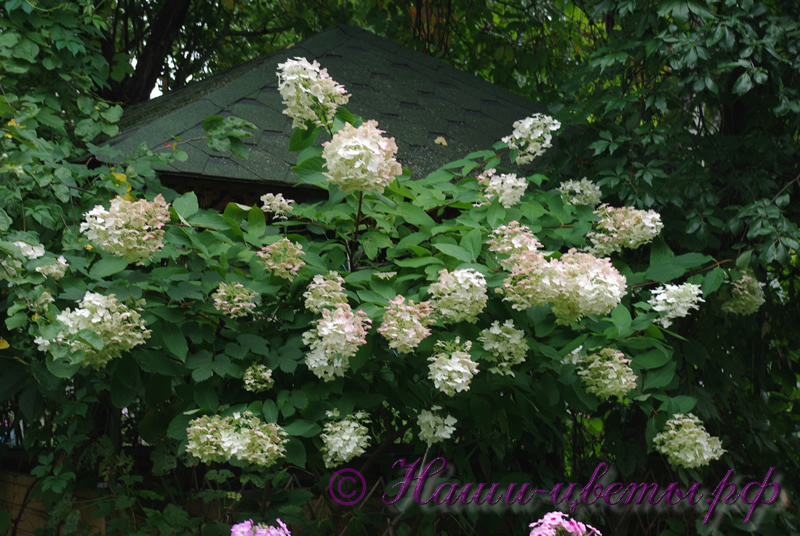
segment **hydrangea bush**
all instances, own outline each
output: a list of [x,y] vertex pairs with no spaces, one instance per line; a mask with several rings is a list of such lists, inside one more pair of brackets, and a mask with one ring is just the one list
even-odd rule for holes
[[[48,504],[73,500],[66,493],[103,478],[113,492],[97,500],[102,515],[114,515],[115,530],[128,533],[143,515],[155,533],[163,503],[184,516],[202,510],[200,523],[240,534],[288,534],[288,527],[255,526],[250,518],[281,519],[309,534],[341,533],[347,524],[377,530],[392,516],[408,535],[419,516],[456,516],[458,522],[481,528],[480,520],[459,514],[421,514],[409,509],[388,513],[373,493],[362,507],[381,522],[333,504],[325,490],[332,471],[345,467],[364,468],[371,484],[400,478],[392,464],[434,452],[448,459],[464,482],[497,481],[512,473],[540,488],[580,478],[595,461],[612,461],[625,479],[675,467],[684,481],[734,447],[705,389],[691,379],[703,356],[681,347],[680,332],[700,317],[722,311],[751,315],[763,302],[760,285],[749,272],[734,282],[725,306],[715,297],[732,267],[696,251],[675,255],[656,212],[604,205],[593,213],[601,192],[587,181],[558,186],[541,174],[526,176],[515,164],[535,164],[556,137],[560,122],[540,113],[508,126],[513,133],[491,148],[466,155],[423,178],[401,168],[392,134],[344,109],[347,92],[320,67],[301,58],[282,64],[279,87],[300,136],[291,138],[300,180],[323,191],[321,203],[295,203],[269,193],[251,208],[231,203],[222,213],[200,208],[195,193],[179,194],[162,186],[151,168],[184,157],[177,144],[161,153],[144,147],[124,163],[124,175],[105,166],[93,180],[71,189],[75,177],[48,185],[58,202],[45,205],[50,218],[26,219],[9,203],[0,210],[0,266],[5,314],[0,400],[15,405],[6,417],[35,453]],[[553,512],[531,526],[533,534],[586,534],[592,528]],[[230,118],[206,121],[210,141],[245,137],[247,123]],[[534,515],[528,513],[507,523],[521,535]],[[125,450],[134,446],[148,453],[135,468]],[[21,131],[0,140],[9,151]],[[689,411],[699,414],[715,439]]]

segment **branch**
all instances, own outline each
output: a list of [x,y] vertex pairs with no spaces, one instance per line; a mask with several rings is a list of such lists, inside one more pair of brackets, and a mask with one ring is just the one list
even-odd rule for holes
[[286,23],[288,24],[272,28],[265,28],[261,30],[255,31],[239,31],[231,32],[227,35],[234,37],[253,37],[284,32],[292,28],[294,25]]

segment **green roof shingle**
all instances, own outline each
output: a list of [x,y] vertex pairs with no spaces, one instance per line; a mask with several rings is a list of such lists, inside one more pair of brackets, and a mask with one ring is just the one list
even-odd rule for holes
[[[298,56],[318,61],[336,81],[344,85],[352,95],[346,108],[366,119],[376,119],[387,135],[395,138],[399,149],[396,159],[420,177],[470,152],[487,148],[511,131],[514,121],[545,110],[537,104],[452,67],[443,62],[353,27],[338,25],[287,49],[251,61],[220,74],[128,109],[120,123],[121,133],[111,144],[124,153],[132,153],[142,141],[155,148],[176,138],[189,139],[202,135],[201,122],[210,115],[235,115],[256,124],[257,130],[252,138],[244,140],[250,148],[249,160],[211,151],[203,139],[182,145],[190,158],[184,162],[177,162],[164,170],[172,176],[206,179],[228,179],[289,186],[297,180],[290,168],[297,156],[287,154],[288,138],[291,134],[291,119],[281,113],[284,107],[277,87],[277,64]],[[445,136],[447,147],[433,143],[438,136]]]

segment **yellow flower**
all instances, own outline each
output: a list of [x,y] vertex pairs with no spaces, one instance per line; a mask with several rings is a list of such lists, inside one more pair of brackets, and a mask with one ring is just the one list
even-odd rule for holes
[[[20,129],[23,129],[27,128],[23,125],[18,124],[14,118],[13,118],[9,121],[8,121],[7,125],[12,127],[16,127]],[[5,134],[9,137],[11,137],[7,135],[9,134]]]
[[7,349],[10,347],[9,343],[4,339],[0,338],[0,350]]
[[88,250],[92,250],[93,248],[94,247],[90,244],[88,244],[83,247],[88,251]]
[[35,323],[38,320],[39,316],[38,314],[33,314],[31,318]]

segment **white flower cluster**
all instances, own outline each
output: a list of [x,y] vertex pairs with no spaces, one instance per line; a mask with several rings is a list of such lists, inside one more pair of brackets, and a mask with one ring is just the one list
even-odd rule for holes
[[35,269],[37,272],[42,274],[46,277],[49,276],[56,280],[57,280],[64,276],[69,266],[69,264],[63,256],[60,256],[52,262],[52,263],[40,266]]
[[448,342],[436,341],[436,348],[442,349],[427,360],[431,361],[429,368],[429,379],[433,380],[435,387],[449,396],[454,396],[456,392],[468,391],[472,378],[478,371],[478,364],[472,361],[469,352],[472,344],[470,340],[461,345],[460,337],[456,337],[455,341]]
[[275,527],[271,526],[255,525],[252,519],[233,525],[231,528],[231,536],[292,536],[287,526],[280,519],[276,519],[279,526]]
[[287,237],[262,248],[262,250],[256,254],[263,259],[265,268],[273,271],[276,276],[292,281],[298,270],[306,264],[301,258],[304,253],[300,244],[294,244]]
[[451,434],[455,431],[455,425],[458,421],[449,414],[443,417],[435,413],[442,409],[440,406],[433,406],[430,411],[424,409],[418,414],[417,423],[420,429],[419,440],[426,442],[429,448],[432,444],[442,442],[443,440],[451,438]]
[[278,89],[283,99],[283,104],[287,107],[283,113],[293,119],[293,128],[307,129],[305,121],[310,121],[319,126],[330,128],[338,106],[346,104],[350,96],[346,91],[344,87],[332,79],[324,68],[320,69],[319,62],[309,63],[307,59],[299,57],[278,65],[278,76],[279,80]]
[[163,248],[164,224],[170,220],[169,205],[160,193],[151,203],[143,199],[133,202],[124,199],[118,196],[110,201],[110,210],[105,209],[99,204],[85,215],[85,222],[81,224],[80,231],[86,233],[88,239],[105,251],[121,257],[131,263],[142,265]]
[[263,204],[261,210],[267,214],[273,214],[273,218],[277,220],[287,220],[290,213],[292,212],[293,208],[292,204],[295,201],[285,199],[281,193],[276,194],[268,193],[260,197]]
[[232,318],[244,317],[251,313],[257,306],[256,301],[260,293],[248,289],[241,283],[228,284],[221,282],[216,290],[212,295],[214,302],[215,309]]
[[496,175],[496,169],[492,168],[477,176],[478,183],[484,187],[484,195],[486,199],[490,200],[496,196],[500,204],[505,208],[509,208],[519,203],[527,188],[529,182],[524,178],[518,178],[516,174],[511,173],[507,174]]
[[363,310],[353,313],[349,305],[345,304],[332,309],[322,309],[322,318],[317,319],[313,328],[303,334],[303,343],[311,348],[306,357],[306,363],[311,372],[325,381],[331,381],[337,376],[343,377],[349,366],[349,358],[355,355],[361,345],[366,344],[366,337],[371,321]]
[[727,313],[741,315],[749,315],[755,313],[765,302],[765,295],[762,289],[766,284],[757,280],[752,272],[748,270],[747,272],[743,273],[741,278],[734,282],[731,294],[731,298],[722,304],[722,310]]
[[685,283],[681,285],[675,285],[667,284],[652,291],[652,296],[648,302],[655,311],[662,313],[661,317],[654,321],[667,329],[671,324],[673,319],[688,316],[691,309],[699,309],[698,302],[705,302],[702,298],[702,291],[699,285],[689,283]]
[[45,247],[39,244],[32,245],[22,241],[17,241],[12,243],[12,245],[18,248],[20,252],[21,256],[31,260],[41,257],[45,254]]
[[602,196],[601,189],[591,181],[584,177],[580,181],[568,180],[561,183],[558,188],[562,195],[566,204],[573,205],[586,205],[594,207],[600,204]]
[[215,462],[227,462],[233,458],[263,467],[269,467],[285,456],[285,444],[288,440],[288,434],[277,424],[263,422],[251,412],[246,411],[242,414],[236,413],[229,417],[205,416],[192,420],[187,430],[188,440],[186,451],[207,464]]
[[[144,344],[150,333],[145,327],[145,323],[138,312],[129,308],[118,301],[114,295],[104,296],[97,293],[87,292],[80,303],[80,307],[73,311],[68,308],[59,314],[55,319],[64,326],[53,340],[48,340],[37,336],[34,341],[40,351],[47,351],[52,343],[69,345],[72,351],[85,351],[85,357],[81,363],[82,367],[93,366],[96,370],[105,366],[110,360],[120,357],[125,352],[140,344]],[[90,330],[99,336],[103,344],[100,350],[81,340],[76,336],[83,330]]]
[[254,363],[245,372],[243,378],[245,390],[252,392],[261,392],[266,391],[272,388],[274,384],[274,381],[272,377],[272,370],[262,364]]
[[556,315],[558,324],[568,325],[590,314],[606,315],[617,306],[626,292],[626,279],[612,265],[609,259],[597,257],[571,249],[559,259],[545,260],[543,256],[535,252],[529,252],[515,256],[512,260],[512,272],[504,281],[504,290],[508,296],[504,299],[512,302],[512,309],[524,310],[533,305],[541,305],[552,303],[552,311]]
[[334,308],[348,303],[347,298],[344,292],[344,280],[337,272],[331,271],[325,276],[321,275],[315,275],[303,296],[305,297],[305,308],[315,313],[319,313],[325,308]]
[[497,374],[515,376],[511,368],[524,362],[528,347],[524,332],[515,328],[513,320],[509,319],[501,326],[499,321],[495,320],[490,327],[482,330],[479,339],[484,349],[491,354],[485,359],[495,364],[488,371]]
[[[329,469],[348,462],[354,458],[365,453],[370,441],[369,432],[365,424],[370,422],[367,412],[359,411],[344,419],[325,424],[323,432],[320,436],[323,442],[322,453],[325,466]],[[338,417],[338,409],[333,412],[327,412],[328,417]]]
[[519,165],[527,164],[544,153],[547,148],[551,147],[552,136],[551,132],[558,130],[561,126],[560,122],[546,115],[537,113],[530,117],[513,123],[513,131],[511,135],[501,138],[503,142],[507,143],[510,149],[520,151],[515,161]]
[[412,299],[405,303],[406,298],[398,294],[385,309],[382,323],[378,330],[389,342],[389,346],[401,353],[410,353],[417,347],[422,340],[429,336],[431,332],[428,326],[434,322],[432,317],[433,309],[428,301],[415,304]]
[[660,216],[657,212],[650,210],[646,211],[628,207],[616,208],[603,204],[594,213],[602,218],[596,223],[595,230],[586,235],[594,244],[586,249],[596,256],[606,256],[616,252],[620,252],[624,248],[636,249],[642,245],[650,242],[659,234],[663,227]]
[[546,514],[543,518],[529,525],[531,529],[529,536],[602,536],[602,534],[593,527],[569,518],[565,513],[559,511],[555,511]]
[[636,388],[636,377],[629,365],[631,359],[625,359],[625,354],[617,350],[609,348],[605,348],[597,352],[580,359],[578,375],[582,377],[587,392],[594,394],[602,400],[606,400],[613,396],[621,399],[631,390]]
[[656,450],[667,457],[670,464],[687,468],[694,468],[707,465],[712,461],[720,458],[725,451],[722,447],[719,439],[708,434],[700,420],[691,413],[684,415],[679,413],[668,420],[664,431],[655,436],[654,443]]
[[477,322],[477,315],[481,313],[488,301],[486,281],[482,274],[472,268],[456,270],[451,273],[446,269],[440,270],[437,282],[430,285],[429,292],[431,296],[430,303],[443,323],[466,321],[472,323]]
[[6,258],[0,260],[0,280],[16,277],[19,271],[23,269],[22,259],[32,260],[40,257],[45,254],[45,247],[39,244],[33,245],[23,241],[17,241],[10,244],[13,246],[11,255],[6,256]]
[[371,119],[357,128],[348,123],[342,129],[335,133],[331,141],[323,144],[323,156],[328,171],[324,174],[345,193],[356,191],[362,192],[376,189],[380,193],[402,173],[402,167],[394,158],[397,148],[394,138],[385,138],[380,135],[385,132],[378,129],[378,123]]

